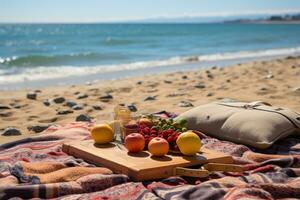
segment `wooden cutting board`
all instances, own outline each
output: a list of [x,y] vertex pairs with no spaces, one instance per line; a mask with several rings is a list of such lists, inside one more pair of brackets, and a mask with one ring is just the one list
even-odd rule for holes
[[96,144],[91,140],[84,141],[81,141],[63,144],[63,151],[68,154],[99,166],[103,166],[109,168],[115,173],[125,174],[135,181],[141,181],[165,178],[175,175],[173,170],[177,167],[189,167],[203,164],[211,162],[218,163],[227,163],[229,164],[233,162],[232,156],[202,148],[200,153],[195,156],[167,155],[163,157],[152,157],[148,151],[144,151],[139,153],[129,153],[123,145],[117,143],[113,143],[105,145],[100,145]]

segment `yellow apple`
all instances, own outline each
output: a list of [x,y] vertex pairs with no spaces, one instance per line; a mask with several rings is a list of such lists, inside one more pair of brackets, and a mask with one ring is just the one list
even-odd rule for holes
[[200,149],[202,145],[199,136],[195,133],[191,131],[186,131],[188,132],[181,133],[178,138],[177,137],[176,143],[178,146],[181,153],[185,155],[195,155]]

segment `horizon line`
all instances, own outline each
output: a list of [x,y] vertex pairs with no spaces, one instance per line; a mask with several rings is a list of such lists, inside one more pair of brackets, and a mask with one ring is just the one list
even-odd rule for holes
[[[116,19],[98,20],[76,21],[66,20],[68,21],[0,21],[0,24],[96,24],[107,23],[105,24],[114,23],[128,23],[128,24],[132,23],[136,24],[136,23],[222,23],[224,19],[234,17],[238,18],[247,17],[266,17],[276,15],[295,15],[300,14],[300,9],[298,10],[282,10],[260,11],[250,11],[241,13],[235,12],[228,12],[206,13],[193,13],[187,14],[185,13],[181,15],[166,15],[168,14],[147,17],[143,18]],[[175,20],[189,19],[200,19],[207,20],[210,18],[219,18],[219,20],[212,21],[186,22],[176,22]],[[165,22],[162,20],[173,20],[175,21],[169,22],[170,21]],[[156,20],[160,20],[162,21],[154,21]]]

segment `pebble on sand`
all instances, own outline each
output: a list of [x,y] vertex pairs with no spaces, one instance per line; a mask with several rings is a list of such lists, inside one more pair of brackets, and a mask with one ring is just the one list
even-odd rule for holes
[[77,99],[83,99],[88,97],[88,95],[86,94],[81,94],[79,95],[78,95]]
[[57,113],[57,115],[66,115],[74,112],[71,110],[59,110]]
[[146,91],[148,92],[146,93],[152,93],[160,91],[157,89],[151,89]]
[[91,118],[89,116],[82,114],[80,114],[80,115],[76,117],[76,121],[90,122],[91,122]]
[[35,126],[30,126],[26,128],[30,131],[32,131],[36,133],[40,133],[47,129],[50,125],[33,125]]
[[53,101],[54,102],[58,104],[65,102],[65,98],[63,97],[56,97],[58,98],[54,98]]
[[207,86],[203,83],[199,83],[194,86],[196,88],[203,89]]
[[14,107],[15,109],[19,109],[28,105],[29,104],[24,104],[26,105],[15,105]]
[[286,59],[296,59],[298,57],[291,56],[287,56]]
[[294,90],[292,91],[296,92],[300,92],[300,87],[296,87],[292,89]]
[[71,108],[74,110],[82,110],[83,108],[84,107],[80,105],[76,105]]
[[132,112],[136,112],[138,110],[136,106],[133,104],[131,104],[126,107]]
[[65,105],[71,108],[77,105],[77,103],[72,101],[66,101]]
[[215,77],[211,74],[209,73],[208,72],[207,77],[211,79]]
[[103,110],[103,108],[101,106],[95,105],[93,106],[92,106],[94,110]]
[[158,86],[160,84],[157,82],[154,82],[150,83],[146,86],[149,87],[153,88]]
[[144,101],[151,101],[156,100],[156,97],[158,96],[149,96],[145,98]]
[[207,95],[207,97],[213,96],[215,94],[213,92],[209,92]]
[[50,106],[50,101],[47,99],[46,98],[43,102],[44,105],[46,106]]
[[14,136],[21,135],[21,133],[18,129],[14,128],[9,127],[11,128],[6,128],[2,133],[1,135],[4,136]]
[[174,97],[183,96],[187,94],[185,93],[173,92],[175,93],[171,93],[167,95],[165,96],[167,97]]
[[182,75],[182,79],[188,79],[188,76],[184,75],[183,77]]
[[0,104],[0,110],[8,109],[12,109],[8,106]]
[[28,94],[27,92],[27,99],[36,100],[37,96],[37,93],[33,92],[29,92]]
[[263,91],[267,91],[269,89],[266,87],[261,87],[260,90]]
[[100,100],[104,102],[108,102],[109,100],[113,99],[113,96],[109,94],[99,97]]
[[274,75],[270,74],[266,75],[268,76],[265,76],[266,79],[270,79],[274,78]]
[[182,101],[177,105],[180,107],[193,107],[194,106],[191,102],[187,101]]
[[4,112],[0,113],[0,117],[10,117],[14,114],[11,112],[5,112],[3,113]]

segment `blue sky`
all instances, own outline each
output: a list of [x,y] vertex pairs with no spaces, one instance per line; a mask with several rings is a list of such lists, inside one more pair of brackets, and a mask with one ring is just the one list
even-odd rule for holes
[[261,14],[272,14],[279,13],[300,12],[300,0],[0,0],[0,22],[101,22],[135,20],[140,19],[162,17],[176,17],[189,16],[193,17],[204,16],[218,16],[239,15],[244,14],[248,15]]

